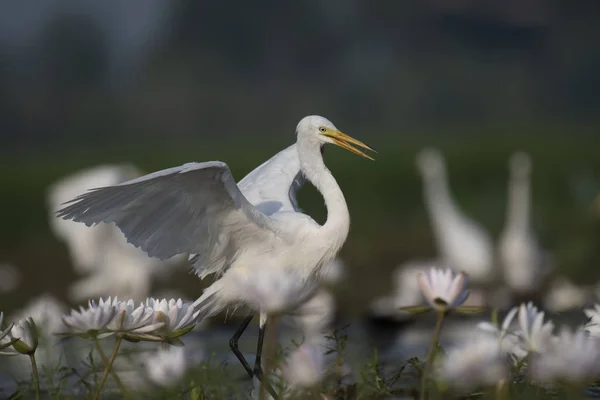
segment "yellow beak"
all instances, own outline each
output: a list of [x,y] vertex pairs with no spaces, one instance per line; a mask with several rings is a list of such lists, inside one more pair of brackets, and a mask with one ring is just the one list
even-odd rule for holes
[[355,154],[368,159],[373,160],[375,159],[373,158],[354,147],[352,145],[371,151],[376,152],[374,149],[358,140],[351,137],[339,131],[335,130],[328,130],[322,134],[333,140],[334,144]]

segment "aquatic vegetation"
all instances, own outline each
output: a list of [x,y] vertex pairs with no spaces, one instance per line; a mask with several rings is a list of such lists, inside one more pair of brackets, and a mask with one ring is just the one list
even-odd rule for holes
[[543,353],[551,343],[553,336],[554,324],[550,321],[544,322],[544,311],[539,311],[531,302],[520,306],[518,314],[519,325],[520,330],[516,333],[522,337],[522,344],[525,351],[530,352]]
[[[29,318],[21,320],[13,324],[0,334],[0,345],[5,349],[0,355],[15,355],[19,354],[26,355],[30,358],[32,369],[32,375],[35,392],[35,396],[36,400],[40,399],[40,383],[36,360],[35,359],[35,353],[38,347],[38,334],[36,326],[32,318]],[[0,330],[2,323],[2,315],[0,315]]]
[[153,354],[148,356],[145,361],[146,371],[149,378],[153,383],[161,387],[171,387],[181,382],[181,380],[186,371],[186,360],[184,350],[182,347],[172,347],[166,350],[158,350]]
[[195,327],[200,311],[197,311],[192,303],[178,299],[162,300],[151,298],[146,299],[146,307],[153,309],[153,316],[149,325],[156,327],[152,330],[133,332],[127,335],[128,339],[138,340],[157,341],[177,345],[181,344],[179,338],[189,332]]
[[536,353],[531,360],[531,376],[534,380],[546,383],[561,382],[576,386],[582,386],[593,383],[600,374],[600,342],[595,338],[591,337],[584,331],[580,329],[573,331],[565,328],[557,335],[545,351]]
[[451,349],[443,359],[439,368],[438,378],[446,383],[450,387],[461,390],[476,389],[480,387],[493,387],[508,377],[509,367],[506,357],[502,350],[499,342],[489,337],[483,337],[473,341],[466,342],[456,347]]
[[293,351],[288,357],[283,367],[283,375],[288,383],[293,387],[305,387],[309,388],[319,384],[325,373],[325,369],[324,350],[319,342],[305,342]]
[[[440,345],[444,319],[454,313],[471,313],[476,310],[463,307],[468,292],[465,275],[449,270],[433,269],[418,277],[427,306],[414,305],[420,315],[424,307],[438,315],[430,349],[423,359],[413,358],[401,363],[383,360],[376,350],[370,358],[350,361],[349,326],[333,330],[331,334],[306,336],[304,341],[287,343],[267,335],[265,346],[274,345],[276,349],[269,360],[268,380],[279,399],[307,399],[450,398],[462,396],[507,399],[539,399],[566,395],[570,398],[579,398],[600,379],[600,341],[594,336],[599,306],[584,313],[591,319],[587,324],[574,330],[563,327],[556,334],[554,322],[532,303],[525,303],[511,309],[500,322],[495,311],[490,321],[477,321],[478,316],[471,314],[476,329],[456,342]],[[39,374],[35,358],[39,337],[47,332],[30,317],[8,323],[0,312],[0,355],[11,355],[9,361],[25,354],[31,361],[31,380],[17,383],[15,395],[23,397],[78,398],[109,398],[120,394],[127,397],[213,399],[271,398],[257,380],[240,381],[229,363],[220,361],[212,354],[200,358],[191,356],[186,336],[196,324],[199,314],[192,303],[177,299],[149,299],[137,305],[131,300],[108,299],[89,300],[88,306],[73,310],[62,317],[63,327],[57,334],[65,340],[78,340],[92,345],[85,363],[78,368],[59,366]]]
[[417,279],[422,292],[430,306],[439,312],[446,312],[461,305],[467,300],[469,293],[467,286],[467,275],[462,272],[456,275],[450,268],[444,269],[432,268],[427,273],[419,272]]

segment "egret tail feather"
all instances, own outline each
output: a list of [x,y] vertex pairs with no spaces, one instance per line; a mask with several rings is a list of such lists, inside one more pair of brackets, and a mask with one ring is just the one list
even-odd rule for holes
[[193,305],[198,312],[199,310],[198,321],[199,321],[214,315],[218,313],[222,308],[221,304],[218,298],[217,293],[219,289],[215,283],[209,287],[205,289],[201,297],[196,300]]

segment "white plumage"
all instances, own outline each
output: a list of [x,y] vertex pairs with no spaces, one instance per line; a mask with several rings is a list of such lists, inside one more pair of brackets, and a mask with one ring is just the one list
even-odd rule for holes
[[90,188],[104,186],[114,185],[133,178],[139,175],[138,170],[130,165],[100,165],[77,172],[61,179],[50,186],[47,191],[47,204],[49,212],[49,224],[51,229],[56,236],[67,244],[69,253],[74,267],[78,273],[87,273],[96,269],[98,265],[98,258],[102,248],[99,244],[112,234],[110,225],[101,225],[90,229],[81,224],[76,224],[71,221],[56,218],[56,213],[64,203]]
[[335,286],[343,282],[347,277],[348,272],[348,268],[345,262],[338,256],[322,269],[321,274],[321,282],[327,285],[331,286]]
[[89,188],[114,185],[141,175],[139,169],[129,164],[118,165],[101,165],[83,170],[61,179],[49,187],[47,199],[50,216],[49,222],[53,233],[67,245],[73,266],[77,272],[86,276],[70,287],[70,298],[75,301],[82,301],[96,296],[117,295],[141,300],[149,294],[153,277],[165,275],[169,270],[168,266],[178,259],[171,260],[167,263],[149,257],[143,252],[128,243],[123,235],[116,227],[105,224],[89,227],[67,220],[56,218],[56,212],[63,204]]
[[[271,215],[278,212],[303,212],[298,203],[296,195],[299,189],[306,183],[306,179],[301,171],[297,145],[295,144],[281,151],[245,176],[238,184],[240,191],[253,206],[266,215]],[[321,269],[321,281],[329,285],[335,285],[343,279],[346,269],[345,263],[338,256]]]
[[531,230],[530,223],[530,186],[531,160],[528,154],[521,152],[516,152],[509,160],[510,177],[509,186],[509,198],[507,212],[506,223],[500,238],[498,248],[500,261],[503,268],[505,282],[511,289],[519,293],[529,293],[537,290],[545,277],[544,263],[546,259],[538,244],[536,239]]
[[493,278],[494,256],[493,243],[486,231],[474,221],[463,214],[453,201],[448,185],[446,169],[442,154],[437,150],[428,148],[421,151],[417,157],[417,163],[423,179],[424,187],[424,196],[427,208],[433,227],[435,239],[442,259],[455,269],[469,274],[469,279],[477,283],[487,283]]
[[256,168],[248,174],[239,182],[238,186],[244,197],[262,213],[266,215],[271,215],[278,212],[296,212],[300,210],[296,197],[297,191],[302,187],[306,180],[301,171],[297,145],[295,144],[283,150]]
[[[323,162],[321,151],[324,144],[331,143],[363,156],[370,158],[350,145],[371,149],[362,143],[338,131],[332,123],[323,117],[310,116],[301,120],[297,127],[297,143],[281,152],[249,174],[238,187],[226,163],[219,162],[191,163],[157,172],[117,185],[92,190],[78,197],[57,214],[62,217],[90,225],[102,222],[114,222],[124,234],[128,241],[154,257],[165,259],[188,252],[196,274],[202,277],[212,273],[223,276],[204,291],[197,303],[208,316],[234,303],[244,302],[244,295],[228,282],[227,272],[234,269],[247,269],[250,277],[254,269],[277,268],[289,268],[308,283],[322,266],[333,259],[345,241],[349,230],[349,213],[343,194],[332,175]],[[302,178],[309,179],[323,195],[328,211],[327,221],[321,226],[309,216],[296,210],[295,192]]]

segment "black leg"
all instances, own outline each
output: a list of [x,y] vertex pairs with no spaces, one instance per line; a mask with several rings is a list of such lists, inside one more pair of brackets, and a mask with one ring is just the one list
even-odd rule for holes
[[229,342],[231,349],[238,359],[250,377],[253,378],[254,374],[249,364],[246,360],[243,355],[239,350],[238,345],[238,341],[241,336],[246,329],[253,318],[253,314],[244,319],[241,325],[236,331],[232,337]]
[[262,368],[262,352],[266,326],[266,324],[259,328],[259,331],[256,356],[254,368],[254,374],[265,387],[269,393],[274,399],[278,399],[277,395],[274,390],[266,378],[265,380]]
[[264,339],[266,324],[264,326],[259,328],[257,347],[254,368],[254,374],[258,376],[262,375],[262,351],[263,347]]

